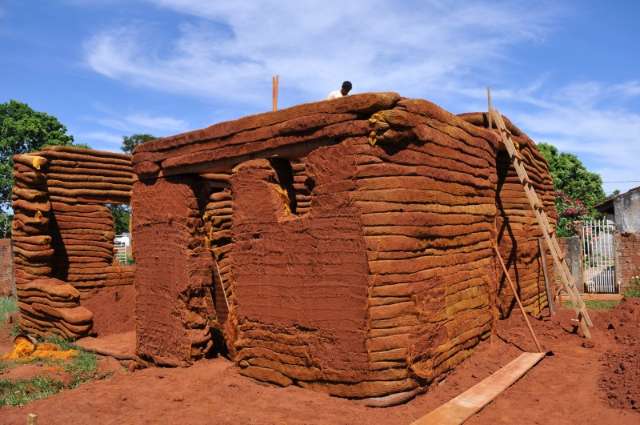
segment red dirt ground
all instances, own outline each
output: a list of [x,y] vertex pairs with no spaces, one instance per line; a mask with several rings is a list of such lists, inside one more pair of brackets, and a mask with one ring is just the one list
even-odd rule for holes
[[130,331],[135,329],[135,289],[132,284],[127,286],[111,287],[103,288],[89,298],[82,300],[82,305],[92,311],[94,315],[94,320],[93,329],[100,336],[115,334]]
[[[482,344],[475,354],[442,382],[407,404],[385,409],[368,408],[356,402],[332,397],[295,387],[277,388],[261,384],[239,375],[232,363],[224,359],[203,360],[186,369],[151,368],[130,373],[119,374],[109,379],[85,384],[74,390],[65,391],[45,400],[39,400],[21,408],[0,409],[0,424],[24,424],[27,413],[38,413],[40,422],[49,425],[79,423],[114,424],[327,424],[408,424],[481,380],[533,345],[520,317],[515,316],[498,325],[497,336]],[[594,313],[593,345],[568,332],[572,312],[562,311],[557,319],[534,320],[533,324],[543,345],[555,354],[545,358],[522,379],[466,423],[479,425],[498,424],[606,424],[627,425],[640,423],[640,411],[632,409],[635,395],[626,393],[629,387],[639,388],[637,356],[639,301],[626,301],[612,313]],[[626,363],[627,355],[635,349],[635,373],[631,358],[620,374],[618,355]],[[629,346],[629,338],[635,338],[636,345]]]

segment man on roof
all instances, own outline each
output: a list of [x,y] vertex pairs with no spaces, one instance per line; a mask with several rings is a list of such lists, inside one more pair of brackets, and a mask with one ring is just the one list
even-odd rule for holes
[[352,83],[349,81],[344,81],[340,90],[336,90],[331,92],[327,97],[327,100],[329,100],[347,96],[350,91],[352,88]]

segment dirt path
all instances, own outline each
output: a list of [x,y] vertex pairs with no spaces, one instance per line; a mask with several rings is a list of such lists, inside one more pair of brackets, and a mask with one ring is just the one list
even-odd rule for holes
[[[232,364],[224,359],[205,360],[185,369],[167,369],[153,368],[120,375],[106,380],[85,384],[75,390],[65,391],[50,398],[34,402],[23,408],[0,409],[0,424],[24,424],[27,413],[38,413],[41,423],[49,425],[79,423],[114,424],[342,424],[407,424],[479,381],[521,353],[519,348],[530,349],[531,343],[519,318],[515,317],[499,325],[498,337],[481,345],[478,352],[441,383],[408,404],[386,409],[367,408],[356,402],[327,396],[295,387],[279,388],[263,385],[239,375]],[[560,324],[547,320],[533,322],[545,347],[554,351],[555,355],[546,358],[527,375],[471,420],[468,424],[603,424],[628,425],[640,423],[640,413],[627,409],[613,409],[607,403],[605,393],[598,387],[603,369],[602,357],[607,350],[624,350],[606,328],[608,317],[595,317],[599,326],[594,331],[594,348],[584,348],[582,339],[565,332]],[[569,314],[563,314],[563,324],[567,327]]]

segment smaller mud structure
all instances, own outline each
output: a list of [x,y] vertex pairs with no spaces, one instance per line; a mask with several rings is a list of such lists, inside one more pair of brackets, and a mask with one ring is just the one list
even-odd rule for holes
[[133,328],[135,297],[133,285],[134,267],[114,263],[114,223],[109,205],[129,204],[132,185],[135,179],[129,155],[72,147],[50,147],[38,152],[14,156],[14,173],[13,202],[14,216],[12,232],[16,289],[22,330],[37,335],[56,334],[73,339],[91,334],[105,334]]
[[[526,308],[536,316],[547,306],[537,238],[541,235],[523,190],[496,135],[487,129],[485,116],[480,113],[456,116],[425,100],[405,99],[394,93],[356,95],[244,118],[147,143],[136,149],[132,164],[138,177],[133,190],[133,231],[137,297],[137,349],[140,356],[161,365],[186,365],[212,351],[227,351],[246,376],[284,386],[294,384],[339,396],[357,398],[408,397],[443,376],[472,353],[474,346],[489,336],[496,321],[509,315],[515,303],[494,256],[492,244],[497,243]],[[551,218],[555,219],[551,179],[545,162],[531,140],[509,122],[509,128]]]

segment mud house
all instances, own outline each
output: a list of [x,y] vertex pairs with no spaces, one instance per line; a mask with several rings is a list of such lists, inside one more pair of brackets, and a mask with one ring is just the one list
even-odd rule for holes
[[[471,354],[475,345],[489,336],[494,322],[510,314],[514,301],[493,254],[492,244],[497,244],[528,310],[537,315],[546,305],[538,241],[540,232],[521,186],[495,134],[488,130],[484,113],[454,115],[427,101],[403,98],[393,92],[356,95],[253,116],[146,143],[135,150],[132,166],[139,179],[134,182],[132,194],[138,355],[161,365],[184,366],[212,351],[226,351],[245,375],[284,386],[294,384],[344,397],[363,398],[410,395],[438,379]],[[512,124],[507,123],[549,215],[555,220],[552,184],[546,164],[532,141]]]

